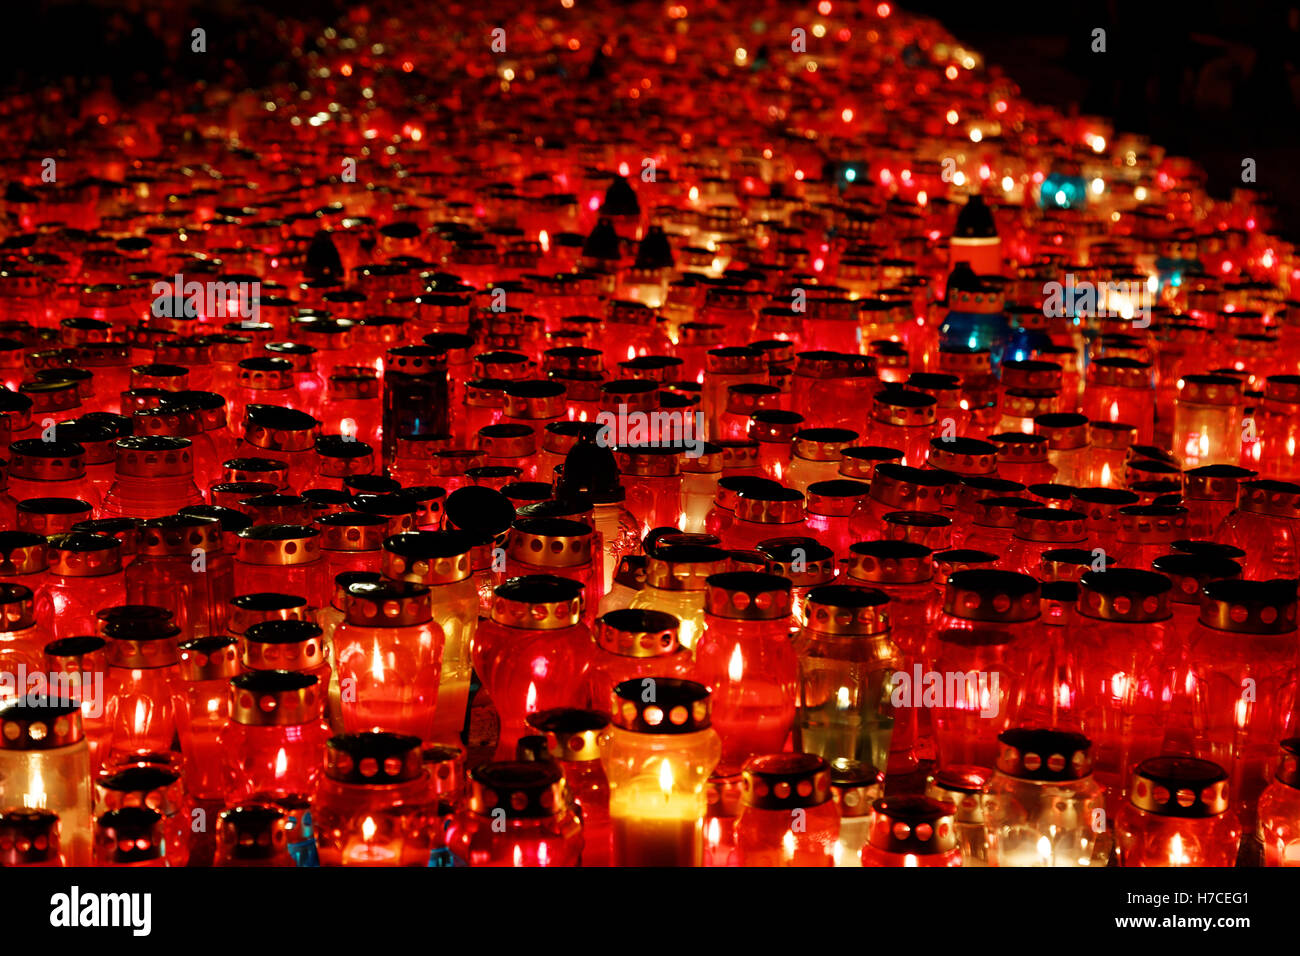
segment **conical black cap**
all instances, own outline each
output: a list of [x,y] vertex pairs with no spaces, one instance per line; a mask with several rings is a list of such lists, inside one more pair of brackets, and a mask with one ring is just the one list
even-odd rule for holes
[[995,238],[999,235],[991,212],[981,196],[977,194],[971,196],[958,216],[953,236],[957,238],[973,239],[986,238]]

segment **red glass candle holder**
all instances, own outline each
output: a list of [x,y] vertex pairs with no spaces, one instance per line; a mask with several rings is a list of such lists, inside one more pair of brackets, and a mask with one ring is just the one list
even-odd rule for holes
[[224,800],[228,782],[225,777],[219,738],[230,719],[230,680],[239,673],[238,647],[235,638],[225,635],[195,638],[180,645],[177,669],[172,683],[176,729],[184,760],[184,778],[187,792],[197,800]]
[[582,620],[583,607],[582,588],[576,581],[551,575],[532,575],[510,579],[495,588],[490,618],[480,622],[472,652],[474,669],[491,697],[501,718],[500,752],[512,754],[517,740],[528,732],[526,718],[531,713],[552,708],[579,706],[584,703],[586,673],[592,652],[590,632]]
[[795,720],[799,663],[789,640],[791,622],[789,579],[757,572],[739,571],[714,575],[707,580],[704,634],[696,648],[696,678],[712,688],[713,723],[723,741],[722,769],[739,769],[750,756],[781,751]]
[[1129,795],[1116,817],[1116,848],[1121,867],[1230,866],[1235,863],[1242,829],[1229,807],[1227,773],[1213,762],[1188,757],[1160,756],[1143,761],[1135,772]]
[[547,762],[504,762],[483,765],[470,773],[470,796],[466,810],[459,818],[453,850],[473,866],[577,866],[581,860],[584,844],[583,827],[565,792],[562,772],[558,764]]
[[739,866],[833,866],[834,848],[840,832],[840,814],[837,804],[831,799],[830,766],[823,757],[802,753],[758,755],[746,761],[743,773],[741,813],[735,825]]
[[611,723],[607,713],[602,711],[561,708],[529,715],[528,725],[544,736],[547,755],[561,767],[569,803],[577,809],[582,825],[583,844],[581,866],[609,866],[611,857],[611,834],[609,812],[609,784],[601,759],[599,740]]
[[962,865],[961,851],[957,841],[953,805],[919,795],[884,796],[874,802],[874,816],[869,840],[861,853],[863,867],[954,867]]
[[314,675],[290,671],[265,670],[242,674],[229,680],[230,722],[219,734],[217,746],[222,755],[227,803],[235,804],[257,795],[278,798],[313,794],[316,787],[329,730],[320,718],[324,688]]
[[1264,866],[1300,866],[1300,775],[1297,771],[1300,754],[1300,738],[1290,738],[1281,742],[1281,754],[1273,780],[1262,793],[1258,804],[1259,836],[1264,846]]

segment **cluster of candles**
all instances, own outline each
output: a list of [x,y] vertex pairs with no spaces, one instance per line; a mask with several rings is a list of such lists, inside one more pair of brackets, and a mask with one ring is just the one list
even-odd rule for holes
[[[1211,199],[1198,169],[1104,123],[1041,109],[936,25],[883,4],[769,3],[738,13],[697,0],[605,10],[565,0],[540,13],[487,2],[452,33],[362,5],[322,35],[298,37],[302,80],[255,91],[173,90],[125,110],[108,97],[33,91],[0,103],[15,139],[0,242],[0,865],[731,866],[1228,866],[1260,842],[1267,865],[1300,865],[1296,593],[1300,567],[1300,305],[1286,298],[1299,266],[1255,193]],[[500,717],[495,754],[466,746],[472,693]],[[68,141],[52,158],[41,152],[56,126]]]

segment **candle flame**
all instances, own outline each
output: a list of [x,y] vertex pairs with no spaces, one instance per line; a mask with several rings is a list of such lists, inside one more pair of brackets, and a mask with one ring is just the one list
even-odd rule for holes
[[1047,836],[1041,836],[1037,844],[1037,851],[1040,857],[1045,863],[1050,863],[1052,856],[1052,846],[1050,841]]
[[277,753],[274,766],[274,771],[276,778],[280,778],[284,776],[287,770],[287,755],[284,749],[280,748]]
[[134,718],[133,729],[138,732],[142,732],[147,722],[148,716],[148,707],[144,698],[138,698],[136,702]]
[[539,233],[538,240],[544,253],[549,251],[550,239],[548,232],[542,229]]
[[1118,422],[1120,413],[1117,401],[1113,401],[1109,409],[1109,420],[1113,423]]
[[629,361],[633,360],[636,356],[636,351],[634,346],[629,345],[627,349],[627,360]]
[[537,703],[538,693],[534,682],[530,682],[527,690],[525,706],[525,712],[528,714],[534,713],[537,708]]
[[29,782],[30,792],[23,794],[23,806],[27,808],[44,808],[46,803],[46,793],[44,783],[39,764],[35,762],[32,766],[32,775]]
[[1170,841],[1170,863],[1173,865],[1186,865],[1190,863],[1190,859],[1185,852],[1180,834],[1175,834]]
[[375,681],[380,682],[384,682],[385,670],[381,653],[377,639],[373,646],[371,666],[371,674]]
[[728,668],[728,676],[732,682],[738,682],[743,679],[744,669],[744,663],[739,644],[734,650],[729,661]]
[[368,842],[373,840],[378,827],[372,817],[367,816],[363,822],[361,828],[363,839]]
[[1100,479],[1100,484],[1104,487],[1109,487],[1111,480],[1111,471],[1108,463],[1103,463]]
[[662,760],[659,775],[659,784],[664,794],[666,799],[671,796],[674,782],[674,778],[670,762],[666,758]]
[[714,817],[709,820],[706,830],[706,837],[708,842],[711,847],[715,847],[720,843],[721,833],[721,827],[719,818]]
[[787,830],[782,839],[783,855],[787,861],[793,860],[795,853],[795,837],[792,830]]
[[837,690],[837,705],[841,708],[848,708],[851,703],[851,696],[849,688],[842,686]]

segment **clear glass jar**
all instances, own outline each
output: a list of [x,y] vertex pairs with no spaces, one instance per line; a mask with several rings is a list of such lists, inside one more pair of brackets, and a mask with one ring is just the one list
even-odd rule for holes
[[430,739],[444,743],[456,742],[465,724],[472,671],[471,653],[479,618],[479,594],[474,578],[473,555],[480,542],[478,536],[463,531],[423,531],[404,533],[390,537],[384,543],[383,574],[390,579],[421,584],[430,588],[434,624],[441,628],[444,636],[437,702]]
[[383,463],[388,468],[395,460],[397,439],[423,435],[447,435],[451,434],[450,389],[447,377],[447,353],[428,345],[407,345],[390,348],[384,359],[382,437]]
[[839,835],[832,850],[834,866],[845,868],[862,868],[861,851],[867,844],[874,815],[873,804],[882,795],[884,778],[883,772],[860,762],[844,758],[837,758],[829,762],[831,795],[839,811],[840,818]]
[[1253,412],[1257,436],[1256,441],[1244,443],[1241,465],[1258,470],[1263,477],[1283,480],[1296,474],[1297,446],[1300,441],[1300,375],[1270,375],[1264,381],[1264,394]]
[[438,698],[444,636],[440,627],[433,621],[431,588],[421,584],[389,580],[348,585],[344,621],[335,632],[334,638],[342,697],[342,718],[345,731],[381,730],[431,740]]
[[1091,422],[1125,423],[1137,428],[1137,441],[1142,444],[1151,444],[1154,438],[1155,398],[1151,363],[1124,356],[1101,356],[1093,359],[1088,365],[1086,386],[1083,393],[1083,413]]
[[[797,412],[781,409],[757,410],[750,419],[747,438],[754,443],[755,459],[758,474],[777,482],[781,482],[789,468],[792,460],[794,435],[807,423],[805,417]],[[730,448],[731,440],[719,439],[717,443],[726,448]],[[724,462],[724,475],[729,471]]]
[[954,806],[954,824],[963,867],[983,867],[988,865],[988,842],[985,824],[985,794],[993,773],[993,769],[966,765],[953,765],[935,771],[926,786],[926,795],[939,802]]
[[781,752],[795,720],[798,688],[798,660],[791,640],[790,580],[761,572],[741,571],[716,574],[707,580],[704,634],[696,648],[696,678],[712,689],[712,721],[723,741],[722,772],[740,769],[752,755]]
[[1158,756],[1142,761],[1136,769],[1127,799],[1115,817],[1116,849],[1120,867],[1232,867],[1236,861],[1242,829],[1228,803],[1228,774],[1214,762],[1184,756]]
[[466,809],[458,816],[452,849],[472,866],[512,867],[577,866],[581,862],[584,845],[583,825],[576,811],[569,803],[560,765],[547,762],[501,762],[482,765],[470,772],[470,795]]
[[44,648],[51,638],[48,631],[37,624],[34,609],[34,595],[30,589],[19,584],[0,583],[0,697],[24,696],[27,692],[29,675],[41,675],[44,665]]
[[1294,578],[1300,575],[1300,483],[1259,479],[1239,483],[1236,508],[1228,514],[1213,540],[1241,548],[1247,553],[1242,563],[1245,577],[1258,579],[1279,578]]
[[796,748],[831,760],[848,759],[881,769],[887,765],[894,719],[890,701],[894,673],[901,667],[901,653],[889,636],[889,599],[882,591],[849,585],[826,585],[810,591],[795,646],[799,661],[798,715],[795,724]]
[[581,866],[610,866],[612,837],[609,814],[610,787],[601,759],[599,742],[610,723],[608,712],[570,708],[558,708],[533,714],[528,717],[528,725],[544,737],[547,756],[561,767],[569,803],[576,808],[581,821],[583,838]]
[[519,738],[528,734],[526,719],[530,713],[556,707],[572,707],[584,704],[586,675],[592,652],[591,633],[582,620],[583,601],[581,584],[566,578],[538,574],[511,578],[495,588],[491,617],[480,622],[472,650],[474,670],[496,707],[501,720],[499,753],[512,756]]
[[6,730],[0,737],[0,779],[4,780],[5,805],[50,811],[58,815],[61,827],[62,852],[69,866],[90,866],[92,857],[92,797],[89,752],[82,730],[80,708],[75,701],[46,697],[8,701],[0,706],[0,722]]
[[1229,790],[1236,815],[1249,833],[1255,829],[1255,806],[1272,773],[1277,743],[1292,729],[1294,688],[1297,680],[1296,626],[1296,591],[1294,582],[1242,580],[1213,581],[1203,587],[1199,625],[1191,633],[1186,653],[1188,673],[1179,675],[1195,703],[1194,723],[1195,741],[1190,751],[1225,768],[1230,776]]
[[431,821],[437,810],[429,798],[429,785],[418,738],[382,732],[337,735],[325,744],[324,766],[315,793],[312,812],[320,866],[427,866],[432,844]]
[[861,855],[863,867],[958,867],[963,865],[953,819],[954,805],[919,795],[902,795],[878,798],[874,803],[872,827],[868,843],[863,847]]
[[111,726],[105,717],[105,689],[108,667],[108,640],[98,636],[83,635],[49,642],[44,649],[44,669],[50,675],[64,675],[69,698],[78,703],[81,709],[83,732],[89,747],[91,767],[96,768],[102,764],[111,736]]
[[645,585],[630,602],[630,609],[666,612],[678,620],[678,640],[685,649],[693,650],[704,632],[706,581],[709,576],[723,572],[727,568],[728,556],[722,549],[701,545],[662,545],[647,551]]
[[1258,834],[1264,845],[1264,866],[1300,866],[1300,738],[1293,737],[1282,741],[1280,747],[1282,751],[1273,780],[1262,793],[1258,805]]
[[741,811],[736,824],[736,846],[739,865],[754,867],[829,867],[834,865],[835,849],[840,833],[840,814],[838,806],[832,798],[830,766],[823,757],[796,752],[755,756],[746,762],[743,772]]
[[[1105,851],[1098,855],[1098,833],[1104,831],[1104,788],[1091,777],[1088,739],[1080,735],[1060,730],[1017,727],[1000,733],[997,769],[987,787],[984,806],[988,866],[1022,866],[1079,867],[1106,865]],[[1109,848],[1103,840],[1103,851]]]
[[218,736],[228,804],[235,804],[256,796],[277,798],[313,794],[330,730],[320,718],[323,687],[314,675],[298,672],[267,670],[242,674],[230,680],[230,721]]
[[722,474],[722,446],[706,442],[699,449],[699,454],[682,453],[680,460],[681,486],[680,493],[681,529],[688,533],[700,533],[705,531],[706,518],[716,497],[718,482]]
[[671,678],[629,680],[615,688],[616,705],[612,707],[612,725],[601,739],[601,758],[610,787],[611,859],[613,866],[704,866],[704,828],[707,802],[705,787],[722,754],[721,740],[711,724],[710,691],[703,684]]
[[1184,375],[1179,381],[1179,391],[1174,407],[1173,437],[1172,448],[1178,465],[1185,470],[1208,464],[1238,464],[1243,431],[1242,418],[1242,382],[1235,377],[1215,374]]

